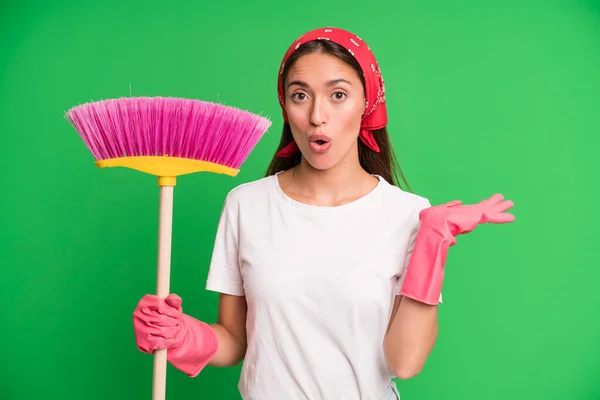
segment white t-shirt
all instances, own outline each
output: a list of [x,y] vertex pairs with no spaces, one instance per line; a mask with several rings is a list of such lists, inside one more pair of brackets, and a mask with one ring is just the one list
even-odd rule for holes
[[419,225],[418,212],[430,205],[428,199],[402,190],[379,177],[379,185],[365,196],[351,203],[335,207],[312,206],[293,200],[281,190],[277,175],[237,186],[227,194],[219,226],[206,286],[208,290],[247,297],[247,349],[238,388],[244,400],[380,400],[392,383],[393,373],[387,368],[383,348],[383,342],[395,298],[401,286],[403,275]]

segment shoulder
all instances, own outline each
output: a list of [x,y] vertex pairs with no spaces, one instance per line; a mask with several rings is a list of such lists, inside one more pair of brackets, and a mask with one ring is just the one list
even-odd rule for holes
[[379,193],[377,197],[377,201],[372,210],[372,215],[379,229],[383,232],[394,235],[396,241],[404,240],[418,230],[420,223],[419,215],[422,210],[431,207],[430,202],[428,198],[419,194],[407,191],[380,178]]
[[229,190],[225,198],[225,207],[230,208],[237,209],[249,204],[260,204],[265,202],[270,195],[273,187],[273,182],[274,176],[268,176],[241,184]]
[[419,214],[422,209],[430,207],[431,204],[428,198],[422,195],[406,191],[399,187],[393,185],[382,179],[381,180],[382,199],[387,209],[397,209]]

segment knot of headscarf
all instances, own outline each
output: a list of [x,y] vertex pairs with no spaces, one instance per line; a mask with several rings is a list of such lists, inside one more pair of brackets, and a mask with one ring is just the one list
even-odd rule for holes
[[[288,122],[285,104],[283,83],[281,77],[285,64],[289,58],[302,44],[315,40],[330,40],[344,47],[357,60],[361,67],[365,82],[365,94],[366,98],[365,111],[361,121],[359,137],[363,143],[375,152],[380,152],[379,147],[374,139],[372,131],[387,126],[387,113],[385,101],[385,89],[382,75],[375,57],[365,42],[353,33],[337,28],[321,28],[305,33],[293,42],[284,55],[279,71],[278,82],[278,97],[282,110],[284,121]],[[300,151],[296,143],[294,140],[275,154],[279,157],[289,157]]]

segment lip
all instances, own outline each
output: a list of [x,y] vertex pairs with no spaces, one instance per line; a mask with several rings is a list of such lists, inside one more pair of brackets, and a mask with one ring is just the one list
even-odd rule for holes
[[325,135],[321,134],[313,134],[309,136],[309,141],[311,142],[322,141],[327,142],[331,142],[332,139],[329,137]]
[[[315,153],[324,153],[332,146],[331,138],[325,135],[321,134],[313,134],[309,136],[310,146],[311,150]],[[325,143],[320,144],[319,141],[323,141]]]

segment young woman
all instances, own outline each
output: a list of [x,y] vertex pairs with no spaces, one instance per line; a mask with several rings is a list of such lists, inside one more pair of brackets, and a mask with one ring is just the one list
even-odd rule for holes
[[250,400],[319,400],[400,399],[393,377],[408,379],[421,371],[437,338],[437,319],[446,256],[457,235],[472,231],[479,223],[507,223],[515,218],[506,212],[513,204],[498,194],[471,206],[456,201],[432,207],[428,199],[401,189],[397,180],[394,158],[386,128],[387,118],[384,84],[377,61],[364,41],[346,30],[330,28],[308,32],[293,43],[284,56],[278,78],[278,92],[285,122],[281,142],[264,178],[237,187],[228,193],[219,224],[206,288],[220,293],[218,321],[210,325],[183,313],[180,299],[175,293],[163,300],[147,294],[139,303],[133,314],[136,344],[143,353],[166,347],[169,363],[190,376],[196,376],[206,365],[232,366],[244,361],[239,387],[242,398]]

